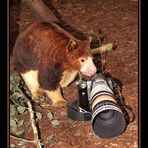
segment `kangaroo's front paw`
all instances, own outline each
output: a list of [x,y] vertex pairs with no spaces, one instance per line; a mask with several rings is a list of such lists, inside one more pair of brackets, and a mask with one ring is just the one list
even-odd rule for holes
[[67,101],[63,99],[60,99],[56,100],[54,103],[53,101],[53,106],[58,107],[62,107],[67,106]]
[[34,93],[32,95],[32,99],[36,102],[40,102],[40,97],[41,99],[44,95],[44,91],[40,89],[39,89]]
[[57,90],[49,91],[45,90],[45,91],[50,99],[51,99],[53,103],[53,107],[54,106],[58,107],[65,106],[67,105],[67,101],[65,100],[64,99],[61,93],[61,92],[60,88],[55,89]]

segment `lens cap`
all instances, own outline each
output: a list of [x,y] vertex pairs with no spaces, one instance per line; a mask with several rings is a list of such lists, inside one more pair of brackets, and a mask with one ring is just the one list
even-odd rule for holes
[[116,136],[120,136],[118,135],[122,134],[126,127],[126,121],[123,114],[120,112],[116,110],[104,110],[106,111],[101,112],[95,116],[95,117],[92,121],[92,127],[94,131],[94,133],[100,137],[105,138],[111,138]]

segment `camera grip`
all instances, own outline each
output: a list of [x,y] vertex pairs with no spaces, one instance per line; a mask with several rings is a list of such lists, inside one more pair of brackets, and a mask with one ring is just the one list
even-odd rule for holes
[[79,98],[78,96],[79,100],[78,98],[78,103],[79,107],[87,111],[91,110],[89,108],[89,104],[87,90],[87,86],[84,88],[79,88],[78,91]]

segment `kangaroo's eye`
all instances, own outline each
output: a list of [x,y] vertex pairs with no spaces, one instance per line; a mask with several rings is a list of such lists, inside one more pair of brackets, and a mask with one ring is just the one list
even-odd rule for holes
[[81,57],[80,62],[84,63],[86,61],[84,60],[86,59],[82,58]]

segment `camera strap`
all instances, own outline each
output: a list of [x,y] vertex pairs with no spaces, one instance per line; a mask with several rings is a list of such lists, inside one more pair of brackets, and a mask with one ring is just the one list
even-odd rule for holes
[[[135,115],[132,109],[129,105],[124,104],[124,105],[121,106],[123,113],[125,117],[128,121],[129,122],[133,122],[135,119]],[[129,116],[129,112],[131,112],[131,116]],[[128,111],[128,115],[127,113]]]
[[83,109],[78,106],[78,101],[74,101],[74,102],[68,104],[67,111],[68,109],[67,113],[69,118],[76,121],[87,121],[91,120],[91,115],[92,117],[91,113]]
[[[118,95],[116,96],[117,100],[118,103],[122,110],[125,117],[128,123],[129,122],[133,122],[135,119],[135,115],[131,107],[125,103],[125,101],[121,93],[120,88],[118,84],[114,82],[115,89]],[[129,116],[129,111],[131,114],[130,115],[132,116]]]

